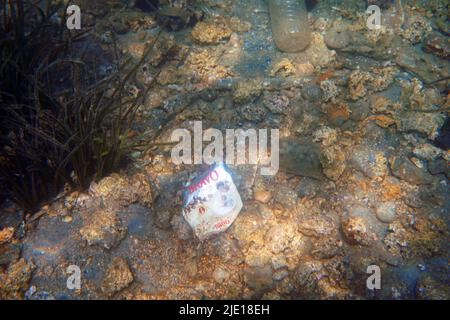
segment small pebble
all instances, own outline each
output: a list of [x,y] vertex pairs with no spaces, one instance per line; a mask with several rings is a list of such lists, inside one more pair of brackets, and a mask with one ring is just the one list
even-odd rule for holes
[[221,268],[216,268],[213,273],[213,277],[216,282],[218,283],[222,283],[227,279],[229,278],[229,273],[223,269]]
[[267,191],[256,191],[254,194],[254,199],[259,202],[264,203],[268,203],[272,197],[272,196],[271,192]]
[[377,218],[382,222],[386,223],[390,223],[393,222],[396,216],[396,207],[395,203],[391,202],[385,202],[387,203],[383,203],[377,208],[376,213]]
[[273,280],[278,281],[279,281],[285,278],[289,275],[289,273],[288,271],[284,269],[280,269],[280,270],[275,271],[273,275]]
[[418,264],[417,266],[420,271],[425,271],[426,270],[426,266],[423,264]]

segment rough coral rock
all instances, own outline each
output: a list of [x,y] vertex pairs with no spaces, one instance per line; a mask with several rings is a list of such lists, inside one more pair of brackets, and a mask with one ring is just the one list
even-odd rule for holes
[[107,249],[110,249],[117,245],[126,235],[126,227],[122,226],[122,224],[116,213],[109,210],[98,210],[93,213],[86,213],[84,225],[80,230],[80,233],[83,240],[86,240],[89,245],[99,245]]
[[102,281],[101,288],[102,292],[109,296],[111,296],[116,293],[124,289],[129,286],[134,279],[131,271],[126,260],[119,257],[115,257],[112,261],[108,268]]

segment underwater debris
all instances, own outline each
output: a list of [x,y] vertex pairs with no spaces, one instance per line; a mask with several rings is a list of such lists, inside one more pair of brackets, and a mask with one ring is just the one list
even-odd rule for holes
[[222,163],[214,166],[203,176],[199,177],[186,187],[185,204],[183,210],[183,215],[186,220],[193,229],[196,235],[200,240],[204,240],[212,235],[218,234],[228,229],[237,217],[242,207],[242,201],[231,176]]
[[271,21],[273,38],[278,49],[285,52],[298,52],[303,50],[310,44],[311,34],[305,0],[300,0],[296,1],[290,0],[279,1],[269,0],[268,2]]

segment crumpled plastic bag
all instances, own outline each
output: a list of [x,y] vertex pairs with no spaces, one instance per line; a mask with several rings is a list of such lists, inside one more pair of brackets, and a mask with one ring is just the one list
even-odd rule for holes
[[232,224],[237,217],[243,205],[241,198],[229,172],[226,169],[223,162],[215,165],[204,174],[194,179],[186,188],[184,205],[182,213],[185,219],[193,229],[195,234],[201,241],[213,235],[226,231]]

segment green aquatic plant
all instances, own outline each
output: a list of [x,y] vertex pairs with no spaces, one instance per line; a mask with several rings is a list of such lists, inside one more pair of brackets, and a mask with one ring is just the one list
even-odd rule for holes
[[50,137],[39,131],[40,123],[39,116],[46,112],[42,104],[52,100],[43,95],[36,81],[35,74],[39,67],[53,60],[64,50],[64,42],[60,41],[60,35],[52,32],[50,18],[60,7],[52,7],[48,1],[45,10],[30,1],[10,1],[0,0],[0,125],[1,138],[0,161],[0,175],[3,188],[9,197],[28,210],[34,210],[37,202],[48,194],[52,193],[51,186],[48,182],[58,155],[51,152]]
[[[130,60],[120,63],[116,53],[116,71],[101,79],[97,78],[95,59],[89,59],[83,54],[73,57],[71,53],[75,43],[85,41],[89,30],[73,34],[62,24],[50,20],[57,12],[66,11],[61,5],[52,6],[50,1],[46,1],[47,6],[43,9],[30,1],[10,1],[0,0],[0,160],[0,194],[10,199],[29,212],[36,212],[42,203],[50,200],[65,187],[86,189],[93,179],[99,179],[117,168],[134,146],[128,135],[137,110],[151,86],[132,97],[125,88],[137,69],[148,56],[154,44],[150,44],[139,62],[134,64]],[[62,85],[54,79],[64,78]]]

